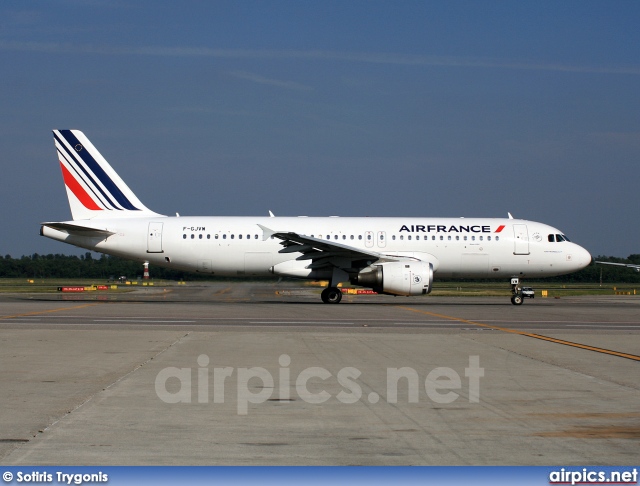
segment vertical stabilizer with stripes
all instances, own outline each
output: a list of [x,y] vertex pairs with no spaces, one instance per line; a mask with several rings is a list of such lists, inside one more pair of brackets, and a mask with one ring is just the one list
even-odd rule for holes
[[156,216],[160,215],[148,209],[141,202],[118,175],[83,133],[77,130],[53,130],[54,139],[58,157],[67,193],[73,220]]

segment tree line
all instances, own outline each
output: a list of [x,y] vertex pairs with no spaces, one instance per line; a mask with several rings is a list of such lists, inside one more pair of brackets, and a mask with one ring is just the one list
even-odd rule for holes
[[[81,256],[57,254],[40,255],[36,253],[32,255],[19,258],[14,258],[9,255],[0,256],[0,278],[61,278],[65,279],[82,278],[91,278],[104,280],[115,279],[125,276],[130,279],[142,278],[144,268],[142,263],[102,254],[98,258],[94,258],[91,252],[87,252]],[[157,279],[180,280],[187,276],[190,280],[202,279],[202,276],[150,265],[150,276]]]
[[[123,276],[133,279],[142,277],[143,267],[142,263],[102,254],[95,259],[90,251],[81,256],[56,254],[40,255],[36,253],[32,255],[14,258],[9,255],[0,256],[0,278],[92,278],[106,280]],[[593,283],[598,283],[602,277],[602,283],[640,283],[640,273],[629,268],[605,265],[592,264],[582,270],[573,274],[543,279],[547,281]],[[172,280],[199,280],[214,279],[215,277],[158,267],[150,265],[150,278]],[[627,259],[609,256],[597,256],[594,260],[611,262],[640,264],[640,254],[632,254]]]
[[[599,283],[601,278],[603,284],[610,283],[640,283],[640,272],[636,271],[632,268],[609,265],[604,265],[596,264],[592,262],[592,264],[580,271],[572,274],[544,279],[545,281],[560,282],[591,283]],[[622,258],[610,256],[598,256],[593,258],[594,261],[598,261],[640,265],[640,254],[632,254],[626,258]]]

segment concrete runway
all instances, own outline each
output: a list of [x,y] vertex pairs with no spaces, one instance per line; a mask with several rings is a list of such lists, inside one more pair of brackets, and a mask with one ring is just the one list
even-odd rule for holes
[[640,430],[640,296],[582,297],[527,300],[523,306],[512,306],[507,298],[345,296],[340,306],[321,304],[318,292],[286,283],[220,283],[182,287],[141,289],[125,294],[0,294],[0,463],[8,465],[230,464],[303,465],[525,465],[637,464]]

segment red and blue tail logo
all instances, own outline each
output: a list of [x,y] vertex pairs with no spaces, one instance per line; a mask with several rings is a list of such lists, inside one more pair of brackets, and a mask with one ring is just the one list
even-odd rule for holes
[[68,195],[72,213],[74,219],[82,219],[142,216],[150,214],[156,214],[147,209],[138,199],[81,131],[75,130],[54,130],[54,139],[61,168]]

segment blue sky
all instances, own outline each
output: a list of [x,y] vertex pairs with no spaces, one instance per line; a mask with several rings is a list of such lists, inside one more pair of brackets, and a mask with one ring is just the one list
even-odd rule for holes
[[53,143],[51,129],[81,128],[147,206],[163,214],[200,215],[289,215],[505,217],[509,210],[514,216],[555,225],[593,254],[624,256],[640,252],[640,38],[638,2],[316,1],[249,2],[60,0],[55,2],[5,0],[0,5],[0,137],[2,173],[0,254],[73,253],[81,250],[37,236],[40,222],[71,218]]

